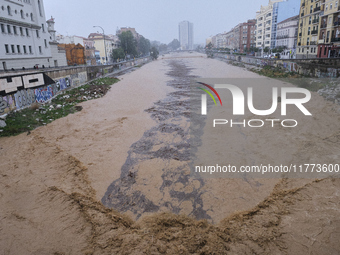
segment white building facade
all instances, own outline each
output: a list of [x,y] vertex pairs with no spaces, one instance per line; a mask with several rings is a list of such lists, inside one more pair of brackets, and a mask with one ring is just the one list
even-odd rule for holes
[[269,0],[269,4],[266,6],[261,6],[260,10],[256,14],[256,47],[262,49],[267,48],[272,49],[276,47],[276,38],[277,24],[277,20],[279,3],[285,0]]
[[[52,52],[50,42],[53,40],[46,23],[43,0],[0,0],[0,70],[9,70],[14,69],[33,68],[34,66],[43,67],[55,67],[55,62],[52,57]],[[64,63],[57,63],[57,65],[61,65]],[[56,57],[62,59],[59,55]]]
[[284,50],[281,54],[281,58],[286,59],[291,58],[295,58],[296,52],[298,29],[299,15],[292,17],[281,22],[277,24],[277,33],[276,37],[277,39],[276,46],[278,47],[282,47],[285,49]]
[[193,48],[194,42],[193,35],[194,37],[193,27],[193,23],[191,23],[188,21],[183,21],[179,23],[179,40],[181,47],[182,50],[192,50]]

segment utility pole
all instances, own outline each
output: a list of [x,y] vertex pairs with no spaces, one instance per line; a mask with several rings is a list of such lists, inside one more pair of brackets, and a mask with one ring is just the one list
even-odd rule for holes
[[100,26],[92,26],[94,27],[98,27],[102,29],[103,31],[104,43],[105,53],[106,65],[108,61],[106,48],[105,35],[104,29]]

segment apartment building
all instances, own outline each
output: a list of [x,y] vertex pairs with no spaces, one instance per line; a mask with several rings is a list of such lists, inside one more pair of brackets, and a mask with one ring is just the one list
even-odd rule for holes
[[[100,63],[103,64],[111,62],[111,58],[110,56],[112,52],[112,50],[117,48],[117,42],[111,37],[107,35],[106,34],[104,39],[104,35],[99,33],[91,33],[87,38],[93,41],[94,41],[94,45],[95,49],[99,51],[100,55]],[[107,61],[106,59],[107,56]]]
[[183,21],[179,23],[179,40],[181,47],[182,50],[191,50],[193,49],[194,41],[193,35],[194,37],[193,30],[193,23],[192,23],[188,21]]
[[294,58],[295,58],[297,42],[298,26],[299,19],[299,15],[294,16],[278,23],[277,26],[277,31],[276,40],[277,38],[276,46],[284,48],[284,50],[281,54],[281,58],[285,59]]
[[320,14],[320,28],[318,44],[318,53],[317,58],[329,58],[340,57],[340,9],[339,0],[326,0],[324,3],[324,12]]
[[325,0],[301,0],[300,16],[299,23],[298,35],[297,44],[297,50],[296,55],[298,59],[305,58],[317,58],[318,48],[319,32],[322,28],[324,32],[326,27],[323,28],[321,27],[326,25],[322,23],[320,28],[320,17],[322,17],[324,13],[324,6]]
[[269,0],[268,6],[261,6],[260,10],[256,14],[256,47],[261,49],[268,48],[272,49],[276,47],[276,37],[277,23],[277,19],[279,7],[279,2],[281,2],[284,0]]
[[[18,1],[0,0],[0,7],[0,70],[31,68],[35,66],[46,67],[58,65],[58,63],[54,63],[50,42],[52,38],[47,28],[43,2],[43,0],[22,0]],[[57,46],[54,45],[54,52],[58,53]]]
[[246,50],[256,46],[255,39],[255,32],[256,20],[254,19],[250,20],[247,20],[249,21],[240,24],[239,37],[239,49],[241,53],[248,51]]

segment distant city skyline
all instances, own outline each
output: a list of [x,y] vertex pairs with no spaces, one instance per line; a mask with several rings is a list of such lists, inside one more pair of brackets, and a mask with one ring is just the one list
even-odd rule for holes
[[[87,0],[74,0],[70,1],[62,0],[57,1],[44,1],[45,10],[47,18],[54,17],[56,23],[55,25],[57,32],[63,35],[77,35],[86,37],[91,33],[99,31],[98,28],[93,28],[93,26],[102,26],[107,34],[115,34],[117,28],[124,27],[134,27],[138,33],[151,40],[155,40],[165,43],[169,43],[174,39],[178,39],[178,23],[184,20],[188,20],[193,23],[195,27],[194,40],[195,44],[201,44],[205,43],[205,39],[209,36],[229,30],[239,23],[255,18],[256,12],[260,9],[261,5],[267,5],[269,0],[245,0],[231,1],[217,0],[213,1],[203,0],[189,0],[185,1],[177,0],[170,1],[148,0],[144,1],[128,0],[121,2],[117,2],[109,0],[101,0],[100,4]],[[300,0],[288,0],[292,2],[300,2]],[[296,10],[297,15],[300,10]]]

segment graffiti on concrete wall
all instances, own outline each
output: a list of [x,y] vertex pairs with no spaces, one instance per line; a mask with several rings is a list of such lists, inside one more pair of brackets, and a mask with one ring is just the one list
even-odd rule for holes
[[[49,100],[53,98],[58,92],[70,87],[72,82],[71,78],[67,77],[61,78],[56,80],[54,84],[44,85],[44,74],[34,74],[30,75],[26,75],[13,77],[8,77],[0,78],[0,92],[5,95],[0,97],[0,115],[5,114],[13,110],[20,109],[27,107],[36,102],[39,103],[45,103]],[[82,80],[86,79],[84,75],[81,75],[80,78]]]
[[42,88],[38,88],[34,90],[35,98],[36,102],[39,103],[44,103],[49,100],[54,96],[53,91],[53,87],[50,85],[47,86]]
[[44,80],[44,76],[41,72],[40,74],[34,74],[18,76],[9,77],[5,77],[0,79],[0,92],[3,91],[7,94],[8,93],[19,91],[18,90],[19,87],[23,87],[26,89],[34,87],[41,86],[45,84]]
[[71,85],[70,79],[68,77],[66,78],[62,78],[56,81],[56,83],[58,91],[59,91],[69,88]]
[[35,102],[35,98],[34,93],[32,89],[28,89],[26,90],[21,90],[15,93],[14,95],[16,108],[19,109],[23,108],[24,107],[28,106]]
[[7,107],[8,109],[8,105],[7,101],[4,100],[3,97],[0,96],[0,114],[4,113],[6,109]]
[[4,114],[15,109],[16,109],[15,102],[12,96],[13,95],[7,95],[5,96],[0,96],[0,114]]

